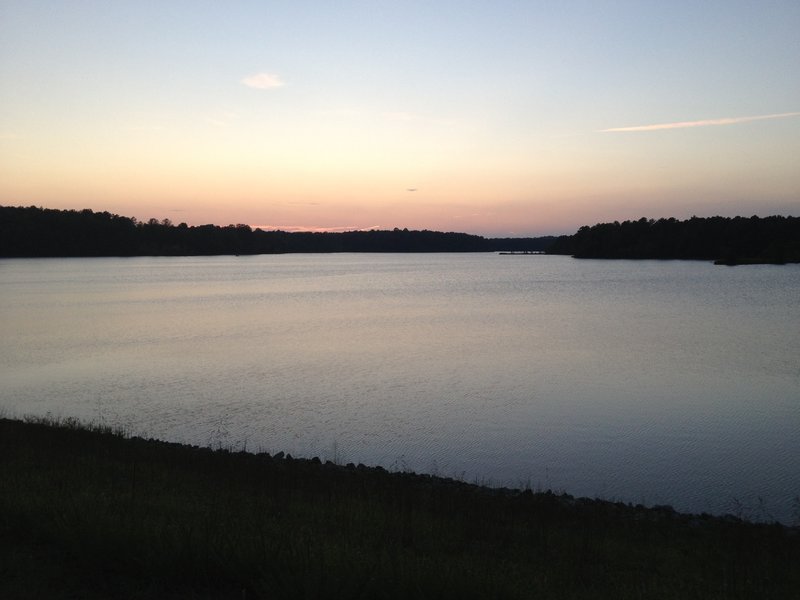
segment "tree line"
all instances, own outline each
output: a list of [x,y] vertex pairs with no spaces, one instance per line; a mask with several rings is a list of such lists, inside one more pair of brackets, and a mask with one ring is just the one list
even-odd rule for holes
[[355,231],[334,233],[266,231],[243,224],[190,226],[185,223],[173,224],[169,219],[140,221],[108,212],[0,206],[0,257],[172,256],[242,254],[365,252],[460,252],[533,251],[571,255],[578,258],[641,259],[684,259],[713,260],[723,264],[800,262],[800,217],[693,217],[687,220],[642,218],[638,220],[582,226],[574,235],[524,238],[490,238],[464,233],[404,229]]
[[717,216],[709,218],[694,217],[682,221],[672,218],[655,220],[643,218],[635,221],[605,223],[581,227],[574,235],[559,237],[547,251],[551,254],[567,254],[579,258],[636,259],[684,259],[713,260],[721,264],[769,263],[778,264],[800,261],[800,217],[769,216],[761,218],[757,216],[728,218]]
[[185,222],[175,225],[168,219],[139,221],[134,218],[89,210],[61,210],[36,207],[0,207],[0,256],[9,257],[171,256],[241,254],[364,252],[489,252],[501,250],[545,250],[555,238],[514,238],[494,239],[463,233],[403,229],[356,231],[333,233],[266,231],[243,224],[188,226]]

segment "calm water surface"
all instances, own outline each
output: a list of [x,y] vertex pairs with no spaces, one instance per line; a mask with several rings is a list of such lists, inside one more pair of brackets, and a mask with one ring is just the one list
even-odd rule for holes
[[800,266],[717,267],[703,262],[580,261],[562,257],[479,254],[389,255],[341,254],[228,257],[1,260],[0,265],[0,410],[12,416],[53,414],[122,425],[132,433],[194,444],[229,446],[416,470],[497,485],[525,486],[648,504],[670,504],[680,510],[737,513],[759,519],[798,520],[800,482]]

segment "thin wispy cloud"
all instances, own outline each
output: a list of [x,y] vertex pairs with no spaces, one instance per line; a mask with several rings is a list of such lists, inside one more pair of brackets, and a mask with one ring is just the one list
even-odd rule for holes
[[263,72],[252,75],[246,77],[241,80],[241,83],[251,88],[265,90],[282,87],[286,84],[278,75],[270,73]]
[[161,132],[166,130],[165,126],[159,125],[154,124],[152,125],[134,125],[127,127],[127,131],[134,133],[156,133]]
[[402,111],[392,111],[388,112],[384,112],[383,115],[385,118],[391,121],[398,121],[407,122],[420,120],[423,118],[419,115],[414,113]]
[[316,111],[316,115],[327,118],[329,117],[350,119],[362,117],[364,114],[362,110],[351,108],[333,108],[324,110]]
[[440,118],[423,114],[405,111],[385,111],[376,115],[389,122],[404,124],[418,123],[426,125],[434,125],[449,126],[455,124],[452,120],[444,118]]
[[227,127],[239,117],[238,113],[231,111],[225,111],[206,116],[202,119],[208,124],[217,127]]
[[800,116],[800,112],[790,112],[788,113],[782,113],[765,115],[737,117],[713,119],[645,125],[614,128],[599,130],[600,133],[617,132],[636,132],[701,127],[731,125],[754,121],[787,118]]

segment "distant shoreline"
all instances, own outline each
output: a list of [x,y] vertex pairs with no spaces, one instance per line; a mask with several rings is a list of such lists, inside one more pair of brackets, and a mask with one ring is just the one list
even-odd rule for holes
[[46,209],[34,207],[0,207],[0,257],[175,256],[243,255],[299,253],[336,253],[347,252],[412,253],[524,251],[544,251],[556,240],[553,236],[533,238],[487,238],[466,233],[400,229],[351,231],[334,233],[267,231],[241,224],[224,226],[211,225],[189,226],[184,223],[175,225],[167,219],[142,222],[135,219],[103,212]]
[[681,222],[673,218],[655,220],[642,218],[637,221],[613,222],[581,227],[574,235],[561,237],[548,249],[548,253],[572,255],[576,258],[626,259],[707,260],[719,265],[767,264],[800,263],[800,218],[776,216],[764,217],[746,217],[725,218],[721,217],[701,218],[695,217]]
[[174,224],[167,219],[142,222],[132,218],[101,212],[0,206],[0,258],[66,257],[190,256],[251,255],[298,253],[395,253],[492,252],[504,254],[553,254],[584,258],[614,259],[705,260],[721,265],[800,263],[800,217],[773,216],[693,218],[683,221],[671,219],[627,221],[584,226],[572,235],[519,238],[488,238],[466,233],[400,229],[352,231],[333,233],[267,231],[240,224],[227,226]]

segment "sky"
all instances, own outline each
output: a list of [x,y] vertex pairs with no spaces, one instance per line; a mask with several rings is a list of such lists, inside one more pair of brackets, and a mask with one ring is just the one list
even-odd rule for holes
[[0,0],[0,205],[83,209],[191,224],[245,224],[266,229],[333,231],[393,227],[465,232],[491,236],[529,236],[571,233],[583,224],[648,217],[800,215],[800,4],[799,0],[543,1],[356,1]]

